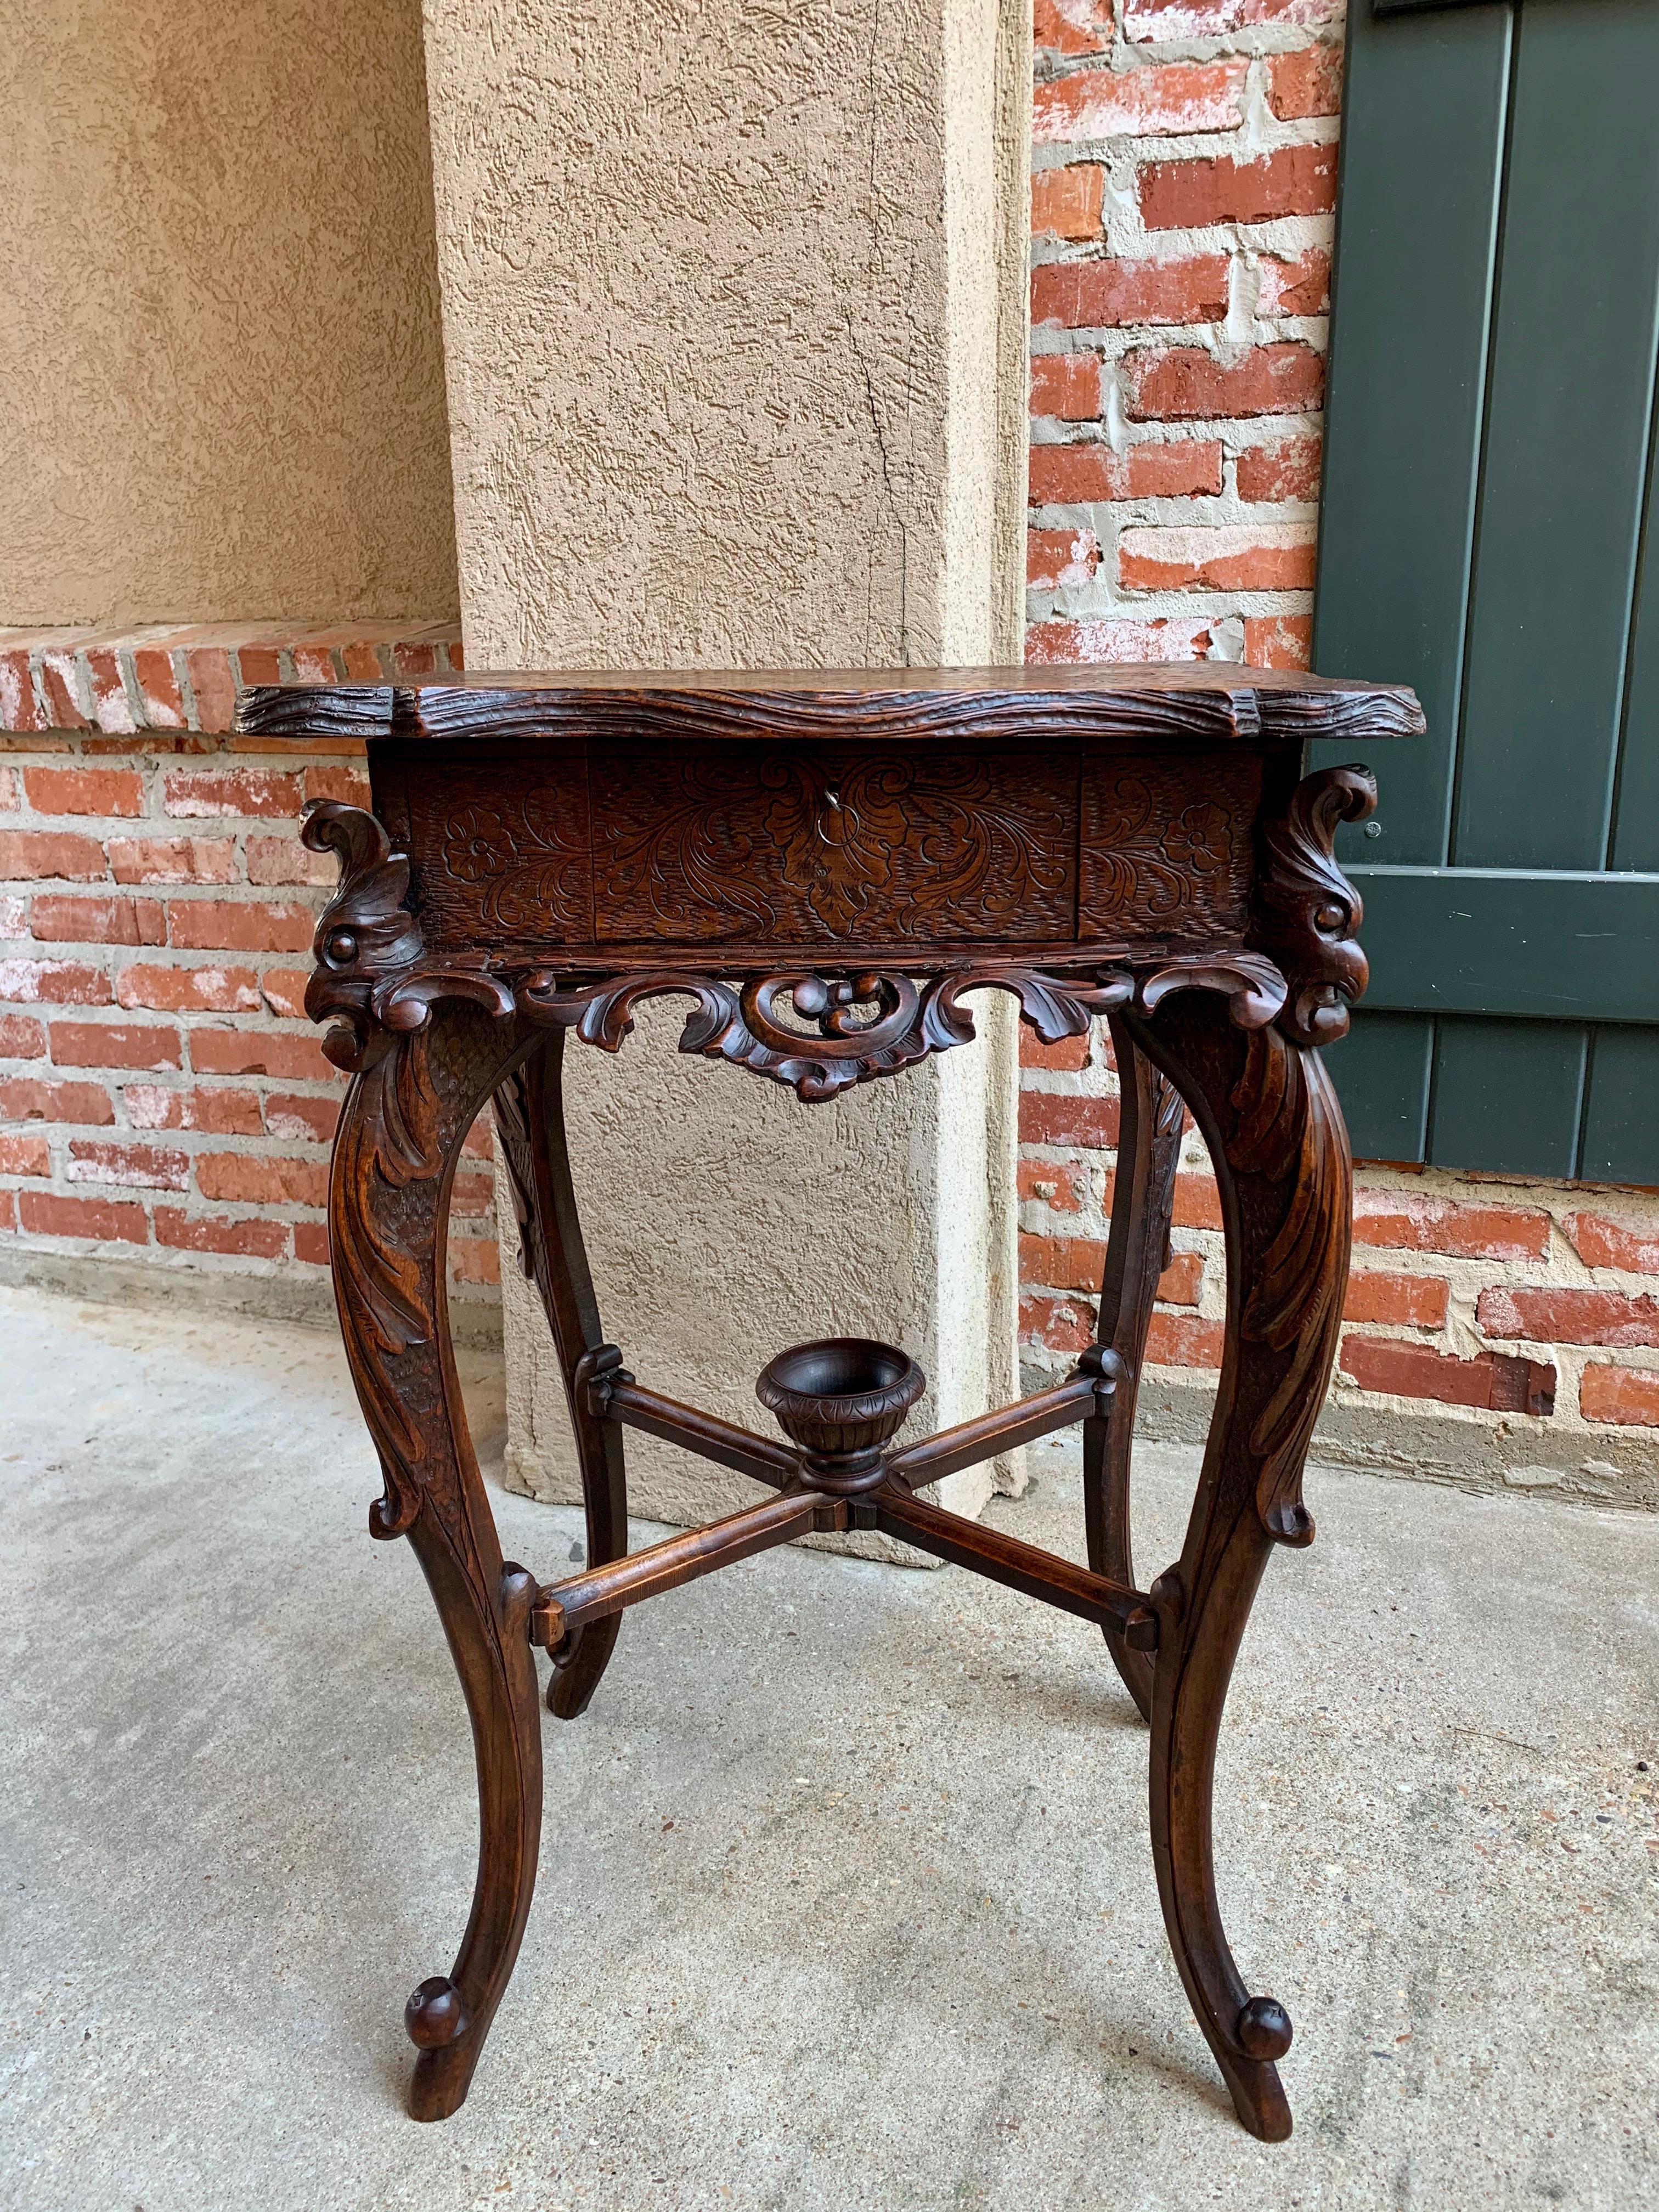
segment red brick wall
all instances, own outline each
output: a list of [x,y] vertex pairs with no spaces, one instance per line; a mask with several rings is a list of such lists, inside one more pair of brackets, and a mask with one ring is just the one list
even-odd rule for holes
[[[155,632],[128,639],[0,633],[0,1236],[11,1253],[72,1257],[102,1252],[162,1267],[289,1276],[325,1288],[327,1151],[344,1081],[324,1059],[301,1005],[315,915],[337,871],[298,843],[299,811],[308,798],[366,796],[361,750],[229,736],[230,708],[238,685],[301,674],[321,681],[428,672],[459,657],[451,634],[402,627],[378,632]],[[475,1131],[479,1167],[458,1176],[450,1264],[462,1291],[496,1281],[488,1138]]]
[[[1217,657],[1264,665],[1306,665],[1310,633],[1343,28],[1336,0],[1036,0],[1028,659],[1060,661]],[[1529,1437],[1549,1459],[1595,1468],[1595,1440],[1659,1425],[1659,1194],[1369,1167],[1358,1176],[1355,1263],[1334,1395],[1352,1407],[1411,1405]],[[1026,1036],[1020,1151],[1024,1352],[1036,1367],[1058,1367],[1087,1339],[1103,1248],[1116,1127],[1115,1083],[1101,1037],[1044,1053]],[[1152,1329],[1152,1359],[1164,1371],[1213,1369],[1219,1356],[1223,1283],[1215,1191],[1192,1136],[1176,1211],[1175,1254]]]

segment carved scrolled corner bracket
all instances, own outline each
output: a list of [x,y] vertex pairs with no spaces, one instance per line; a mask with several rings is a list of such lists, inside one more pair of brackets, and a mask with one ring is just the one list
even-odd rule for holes
[[1376,779],[1364,765],[1326,769],[1304,778],[1291,794],[1284,817],[1262,830],[1266,864],[1257,884],[1249,943],[1273,958],[1287,979],[1287,1000],[1279,1025],[1297,1044],[1319,1046],[1339,1041],[1349,1030],[1351,1006],[1364,994],[1369,963],[1354,935],[1364,915],[1360,896],[1334,860],[1334,839],[1340,823],[1362,821],[1374,811],[1377,796]]

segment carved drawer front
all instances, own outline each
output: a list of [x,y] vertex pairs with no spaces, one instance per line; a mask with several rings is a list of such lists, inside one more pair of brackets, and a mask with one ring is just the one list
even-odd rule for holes
[[[422,748],[406,765],[406,815],[395,833],[408,841],[415,904],[429,944],[448,949],[506,944],[590,944],[593,919],[586,765],[580,746],[538,744]],[[376,799],[390,828],[398,817],[392,776],[384,802],[376,775]]]
[[1077,768],[1075,756],[821,747],[646,751],[596,758],[591,769],[597,931],[603,943],[677,940],[787,942],[1070,939],[1074,927]]
[[1221,753],[1194,758],[1139,759],[1116,754],[1097,755],[1084,763],[1079,848],[1079,937],[1123,939],[1139,933],[1213,942],[1218,936],[1241,936],[1245,927],[1253,863],[1253,827],[1262,799],[1263,763],[1259,755]]

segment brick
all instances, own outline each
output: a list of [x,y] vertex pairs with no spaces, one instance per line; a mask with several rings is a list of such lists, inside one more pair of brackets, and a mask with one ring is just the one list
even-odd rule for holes
[[1019,1096],[1018,1134],[1020,1143],[1096,1148],[1115,1146],[1119,1128],[1119,1101],[1116,1097],[1026,1091]]
[[1158,591],[1197,586],[1242,591],[1308,589],[1314,582],[1315,540],[1311,524],[1130,528],[1122,532],[1118,546],[1118,580],[1124,588]]
[[143,812],[143,779],[136,770],[77,766],[70,768],[30,768],[24,770],[23,781],[29,805],[39,813],[51,815],[134,817]]
[[279,684],[284,679],[280,646],[268,643],[250,642],[238,647],[236,656],[240,669],[240,682],[242,688]]
[[41,1024],[30,1017],[11,1014],[0,1014],[0,1057],[20,1059],[45,1057],[46,1048],[46,1033]]
[[1226,255],[1215,254],[1165,260],[1108,258],[1041,264],[1031,275],[1031,319],[1034,325],[1047,324],[1069,328],[1101,329],[1147,324],[1176,325],[1220,321],[1227,315],[1230,262]]
[[464,1218],[479,1218],[489,1215],[492,1210],[494,1196],[494,1178],[489,1175],[463,1172],[456,1176],[452,1185],[451,1205],[453,1214]]
[[33,1120],[78,1126],[106,1126],[114,1122],[114,1108],[107,1092],[100,1085],[85,1082],[57,1082],[38,1077],[0,1079],[0,1118],[15,1121]]
[[9,1233],[16,1231],[17,1224],[16,1194],[9,1189],[0,1190],[0,1230]]
[[165,913],[159,902],[115,897],[81,897],[52,895],[34,897],[29,909],[31,931],[41,941],[136,945],[163,943],[166,926]]
[[118,884],[155,884],[200,883],[225,884],[235,879],[235,844],[233,837],[193,838],[160,839],[112,838],[107,848],[111,872]]
[[1025,658],[1030,665],[1128,664],[1205,658],[1212,640],[1206,622],[1160,618],[1136,620],[1115,618],[1082,621],[1054,620],[1030,625],[1025,635]]
[[1218,1191],[1212,1175],[1203,1171],[1181,1171],[1176,1176],[1172,1218],[1174,1226],[1197,1229],[1220,1229],[1223,1225]]
[[1099,140],[1116,137],[1182,135],[1237,130],[1243,122],[1242,100],[1249,63],[1240,58],[1203,63],[1177,63],[1127,70],[1085,70],[1036,86],[1032,113],[1032,141],[1037,144]]
[[50,1150],[46,1139],[42,1135],[0,1133],[0,1173],[49,1180],[52,1174]]
[[1035,0],[1033,36],[1036,49],[1069,57],[1109,51],[1113,35],[1113,0]]
[[1295,436],[1242,449],[1238,455],[1235,471],[1239,498],[1252,502],[1287,501],[1314,501],[1318,498],[1322,459],[1322,441],[1316,436]]
[[101,880],[106,873],[104,848],[99,841],[69,832],[0,831],[0,878],[23,880],[53,878],[83,881]]
[[1310,664],[1311,617],[1304,615],[1244,617],[1244,659],[1248,665],[1259,667],[1305,670]]
[[117,1000],[124,1008],[149,1008],[167,1012],[255,1012],[260,1007],[258,978],[252,969],[205,965],[198,967],[157,967],[136,964],[125,969],[117,982]]
[[331,854],[311,852],[295,838],[248,837],[246,847],[246,866],[249,883],[264,886],[308,884],[331,888],[338,879],[338,863]]
[[1071,240],[1097,240],[1101,234],[1105,171],[1097,164],[1072,164],[1036,171],[1031,179],[1031,233],[1036,236],[1047,235]]
[[28,651],[15,648],[0,652],[0,730],[15,732],[33,732],[49,727],[37,702]]
[[1079,1072],[1089,1063],[1091,1036],[1087,1030],[1079,1035],[1063,1037],[1053,1044],[1045,1044],[1029,1024],[1022,1022],[1018,1027],[1020,1065],[1068,1072]]
[[1081,1352],[1094,1341],[1095,1309],[1091,1302],[1023,1294],[1019,1302],[1019,1334],[1023,1340],[1055,1352],[1072,1353]]
[[370,787],[368,775],[362,769],[333,765],[308,767],[304,773],[304,795],[306,803],[325,798],[366,809],[370,805]]
[[33,1002],[94,1005],[108,1003],[111,996],[109,977],[100,969],[77,963],[13,958],[0,960],[0,999]]
[[28,901],[19,894],[0,893],[0,939],[19,940],[27,934]]
[[1154,1310],[1147,1337],[1146,1358],[1149,1364],[1218,1369],[1224,1345],[1224,1328],[1222,1322]]
[[1095,503],[1118,500],[1219,495],[1223,487],[1223,449],[1218,441],[1145,441],[1133,444],[1122,454],[1098,441],[1033,445],[1029,454],[1029,499],[1032,505]]
[[1615,1268],[1628,1272],[1659,1274],[1659,1237],[1646,1237],[1598,1214],[1576,1212],[1565,1218],[1563,1226],[1579,1258],[1589,1267]]
[[293,1094],[270,1094],[264,1101],[264,1127],[271,1136],[286,1140],[331,1140],[338,1118],[339,1104],[337,1098]]
[[1316,412],[1322,403],[1324,365],[1322,356],[1309,345],[1290,341],[1249,349],[1230,361],[1200,348],[1137,349],[1126,355],[1121,366],[1127,389],[1127,412],[1135,420],[1243,419],[1267,415]]
[[223,1089],[186,1088],[129,1083],[123,1087],[122,1099],[127,1119],[136,1127],[151,1130],[174,1128],[197,1130],[221,1135],[260,1135],[264,1133],[259,1099],[254,1091]]
[[316,920],[310,908],[291,905],[215,900],[172,900],[167,905],[169,943],[180,949],[247,951],[295,951],[310,948]]
[[1585,1368],[1580,1380],[1579,1407],[1582,1416],[1588,1420],[1625,1425],[1659,1427],[1659,1372],[1620,1367],[1595,1362]]
[[1360,1189],[1354,1194],[1354,1239],[1363,1244],[1425,1250],[1455,1256],[1498,1260],[1520,1260],[1542,1257],[1547,1247],[1550,1223],[1548,1213],[1531,1209],[1486,1207],[1388,1190]]
[[52,1056],[59,1066],[140,1069],[149,1071],[179,1067],[182,1057],[179,1031],[169,1026],[52,1022],[50,1031]]
[[149,1221],[143,1205],[27,1191],[20,1194],[19,1219],[24,1231],[36,1234],[141,1244],[149,1243]]
[[153,729],[184,729],[187,722],[182,696],[170,653],[165,647],[139,646],[133,650],[131,658],[135,682],[140,696],[145,726]]
[[1329,253],[1323,248],[1314,248],[1295,257],[1263,256],[1259,262],[1257,312],[1261,317],[1320,316],[1328,313],[1331,265]]
[[1443,1325],[1447,1314],[1449,1286],[1443,1279],[1378,1271],[1355,1271],[1349,1277],[1343,1313],[1345,1320],[1362,1323],[1437,1328]]
[[1221,36],[1238,29],[1266,24],[1318,25],[1336,20],[1343,11],[1343,0],[1126,0],[1123,14],[1124,36],[1137,43]]
[[1086,1176],[1082,1170],[1069,1165],[1048,1161],[1020,1159],[1017,1164],[1017,1191],[1019,1200],[1041,1203],[1059,1212],[1079,1212],[1086,1197]]
[[291,650],[290,656],[296,680],[306,683],[328,684],[339,681],[339,674],[332,652],[321,643],[295,643]]
[[88,648],[82,655],[94,719],[100,730],[111,733],[133,733],[138,727],[127,693],[118,649],[112,646]]
[[300,775],[288,771],[243,769],[209,770],[173,770],[165,776],[164,810],[169,817],[270,818],[298,816],[303,791]]
[[1365,1389],[1495,1411],[1526,1413],[1542,1417],[1553,1413],[1557,1370],[1552,1365],[1486,1352],[1466,1360],[1423,1345],[1388,1339],[1347,1337],[1342,1344],[1339,1364],[1342,1371]]
[[1476,1304],[1477,1324],[1486,1336],[1620,1347],[1659,1345],[1659,1302],[1651,1294],[1631,1295],[1611,1290],[1571,1287],[1530,1287],[1504,1285],[1490,1287],[1480,1293]]
[[228,734],[232,727],[237,679],[228,651],[219,647],[197,647],[185,653],[185,668],[197,708],[197,725],[203,732],[212,734]]
[[179,1151],[139,1145],[77,1140],[70,1144],[67,1180],[75,1182],[88,1182],[185,1191],[189,1186],[190,1156]]
[[1341,102],[1342,54],[1340,47],[1321,43],[1267,58],[1267,88],[1268,106],[1280,120],[1297,120],[1339,114]]
[[1336,205],[1337,147],[1328,143],[1286,146],[1261,157],[1246,160],[1221,156],[1149,162],[1139,170],[1139,198],[1142,220],[1148,230],[1204,228],[1224,222],[1256,223],[1281,217],[1328,214]]
[[1027,584],[1035,588],[1061,588],[1085,586],[1092,582],[1103,558],[1100,542],[1092,531],[1085,528],[1075,531],[1030,531],[1027,535]]
[[323,1057],[319,1037],[313,1033],[285,1034],[263,1030],[234,1030],[194,1028],[189,1033],[191,1065],[198,1074],[262,1075],[283,1080],[331,1079],[340,1081],[339,1073]]
[[21,805],[21,787],[16,772],[11,767],[0,767],[0,811],[15,811]]
[[306,988],[310,980],[310,970],[266,969],[261,978],[261,988],[266,1004],[274,1013],[286,1018],[304,1018],[306,1011],[304,1002]]
[[1100,357],[1093,354],[1038,354],[1031,356],[1030,411],[1033,416],[1066,421],[1098,420],[1103,411]]
[[82,698],[81,676],[74,653],[55,651],[40,653],[38,665],[40,690],[44,697],[47,726],[51,729],[81,730],[92,726]]
[[437,648],[430,642],[415,640],[394,641],[391,648],[394,673],[400,680],[439,673]]
[[449,1273],[457,1282],[494,1285],[500,1281],[499,1247],[494,1238],[472,1238],[453,1236],[448,1241],[447,1259]]
[[196,1252],[276,1260],[288,1256],[291,1230],[287,1223],[256,1218],[227,1218],[211,1216],[191,1217],[181,1210],[157,1206],[154,1213],[156,1243],[168,1248]]
[[1093,1291],[1100,1285],[1106,1250],[1104,1241],[1046,1236],[1021,1231],[1018,1238],[1020,1281],[1048,1289]]
[[1204,1267],[1203,1255],[1195,1252],[1173,1254],[1170,1265],[1160,1276],[1156,1294],[1158,1301],[1168,1304],[1195,1307],[1200,1301]]
[[327,1265],[330,1258],[326,1224],[322,1223],[300,1222],[294,1224],[294,1249],[296,1260],[309,1264]]
[[195,1163],[197,1186],[205,1198],[237,1203],[297,1204],[320,1206],[326,1202],[328,1171],[325,1165],[307,1161],[232,1152],[198,1154]]

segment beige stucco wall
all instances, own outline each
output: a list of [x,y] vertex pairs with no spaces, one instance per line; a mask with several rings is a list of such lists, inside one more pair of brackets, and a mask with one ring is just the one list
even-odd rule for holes
[[456,586],[418,0],[10,0],[0,42],[0,625],[453,613]]
[[[469,665],[897,666],[1019,659],[1016,516],[1024,488],[1024,123],[1030,58],[1024,8],[999,0],[937,0],[902,12],[865,0],[812,0],[787,10],[747,0],[654,0],[617,37],[615,13],[594,6],[427,0],[428,63],[464,627]],[[781,1345],[847,1328],[897,1337],[931,1376],[921,1421],[961,1419],[1015,1391],[1012,1020],[1001,1005],[987,1009],[982,1044],[811,1109],[743,1073],[673,1056],[672,1010],[650,1016],[616,1062],[578,1047],[569,1054],[573,1144],[606,1325],[643,1377],[754,1424],[753,1376]],[[511,1471],[543,1495],[569,1495],[574,1474],[562,1401],[530,1292],[506,1268]],[[689,1521],[754,1497],[752,1486],[630,1437],[632,1492],[642,1510]],[[955,1478],[951,1502],[973,1510],[988,1492],[989,1472]]]

